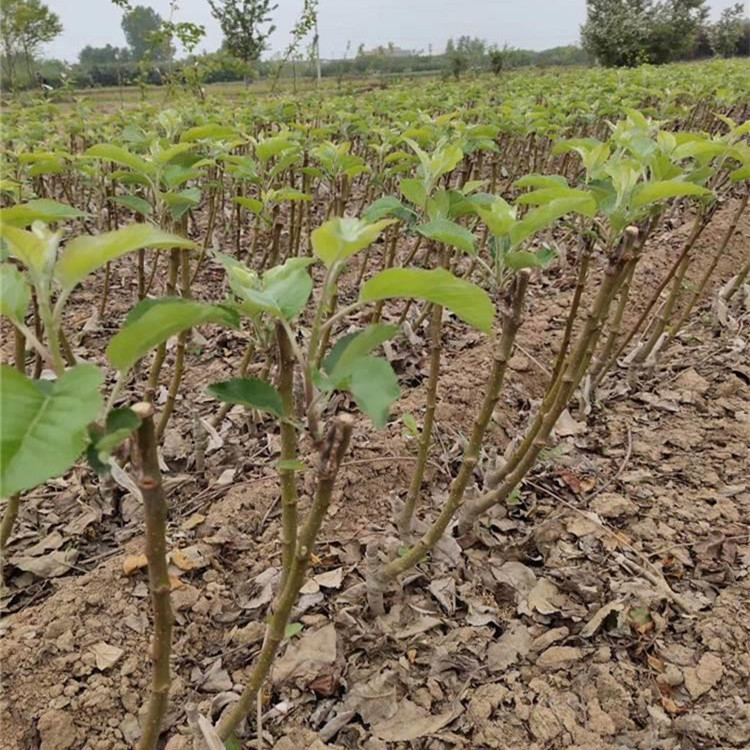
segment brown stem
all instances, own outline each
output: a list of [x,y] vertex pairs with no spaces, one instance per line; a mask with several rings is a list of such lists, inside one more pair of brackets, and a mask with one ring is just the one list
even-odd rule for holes
[[[292,421],[295,417],[294,390],[294,373],[295,361],[290,342],[283,326],[277,323],[276,332],[278,355],[278,390],[283,404],[283,417],[280,423],[280,435],[281,439],[280,458],[282,462],[291,462],[297,459],[297,434]],[[295,469],[280,466],[279,471],[281,487],[282,531],[282,575],[281,588],[283,588],[291,570],[296,546],[298,520],[297,515],[297,506],[298,500]]]
[[20,501],[20,494],[14,494],[9,497],[0,524],[0,572],[5,560],[5,552],[7,543],[10,537],[19,511]]
[[222,739],[226,739],[254,708],[256,697],[268,674],[282,640],[293,607],[303,583],[317,536],[331,501],[336,478],[351,437],[354,421],[351,415],[344,414],[338,417],[322,444],[318,464],[318,481],[316,495],[304,525],[300,530],[293,565],[276,603],[275,610],[267,627],[264,641],[249,680],[234,708],[219,724],[218,733]]
[[66,363],[69,367],[73,367],[77,364],[76,359],[70,344],[61,326],[58,332],[58,334],[61,352],[64,358]]
[[635,227],[627,227],[623,241],[608,264],[597,295],[591,307],[585,323],[570,354],[561,379],[550,387],[555,389],[554,397],[545,397],[535,419],[522,442],[509,459],[498,478],[500,485],[495,489],[482,495],[473,503],[464,506],[459,528],[460,533],[467,531],[478,517],[496,504],[504,501],[520,482],[535,462],[555,424],[585,372],[595,349],[612,302],[619,289],[625,273],[627,264],[638,249],[637,241],[638,231]]
[[476,466],[484,437],[498,401],[517,332],[520,326],[522,309],[528,283],[528,275],[524,272],[515,276],[507,292],[503,313],[504,320],[502,334],[496,348],[492,370],[488,380],[482,404],[474,422],[470,439],[465,451],[461,467],[451,486],[448,499],[437,518],[417,543],[412,546],[404,556],[393,559],[370,578],[368,596],[371,606],[377,608],[382,600],[382,589],[398,576],[418,563],[440,540],[463,501],[466,489]]
[[617,348],[605,362],[601,369],[597,382],[601,382],[603,378],[611,369],[614,364],[622,355],[635,336],[642,330],[643,326],[651,311],[660,298],[662,293],[677,272],[683,260],[690,252],[695,243],[707,225],[707,216],[701,213],[696,216],[691,232],[683,246],[682,250],[672,266],[654,291],[642,313]]
[[400,538],[403,544],[410,544],[412,540],[412,526],[418,498],[421,492],[423,479],[432,439],[434,419],[437,403],[437,389],[439,380],[442,343],[442,322],[443,308],[439,305],[432,305],[432,311],[430,332],[430,361],[424,420],[418,448],[417,461],[402,511],[397,521]]
[[[159,378],[166,356],[166,342],[163,342],[157,347],[150,371],[144,398],[148,402],[152,403],[159,383]],[[180,250],[172,250],[170,256],[169,270],[166,285],[166,296],[174,296],[176,293],[178,274],[180,266]],[[149,282],[149,290],[153,279],[153,275]],[[158,260],[158,255],[155,261],[155,265]],[[156,265],[153,266],[155,271]]]
[[579,265],[575,290],[567,318],[563,336],[551,378],[551,382],[555,382],[561,371],[566,359],[575,322],[588,275],[593,245],[593,239],[585,238]]
[[746,280],[750,275],[750,258],[740,270],[733,278],[726,288],[721,292],[721,299],[726,303],[730,302],[736,292],[742,287]]
[[102,294],[99,305],[98,314],[100,319],[104,317],[110,289],[111,267],[110,261],[105,264],[105,273]]
[[620,332],[622,322],[629,298],[631,285],[638,259],[638,256],[634,256],[633,260],[629,262],[625,272],[624,279],[619,294],[618,304],[610,325],[608,334],[603,347],[594,357],[590,370],[590,378],[595,387],[604,375],[604,364],[609,360]]
[[678,335],[695,306],[702,296],[708,283],[727,247],[736,229],[740,219],[748,204],[750,192],[745,194],[732,218],[730,223],[725,232],[721,243],[692,296],[675,324],[670,327],[667,340],[664,344],[664,348]]
[[18,328],[14,326],[14,365],[16,370],[22,374],[25,374],[26,344],[26,339],[23,333]]
[[151,650],[152,666],[152,686],[142,735],[137,746],[138,750],[154,750],[157,746],[163,720],[166,715],[171,678],[169,665],[173,619],[170,600],[170,586],[167,563],[166,524],[168,511],[158,461],[156,434],[153,422],[153,406],[147,402],[134,405],[133,409],[142,420],[136,434],[136,445],[139,474],[138,484],[143,500],[146,533],[145,538],[145,547],[154,620],[154,632]]

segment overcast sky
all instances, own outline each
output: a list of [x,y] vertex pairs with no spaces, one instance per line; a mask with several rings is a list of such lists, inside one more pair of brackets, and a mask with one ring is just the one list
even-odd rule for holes
[[[431,43],[436,53],[442,51],[448,38],[464,35],[478,36],[494,43],[536,50],[576,42],[579,27],[585,18],[585,0],[319,0],[319,22],[322,58],[342,57],[349,40],[354,53],[361,42],[368,48],[392,42],[398,46],[427,52]],[[87,45],[102,46],[108,43],[123,47],[125,42],[120,26],[122,12],[108,0],[45,0],[60,17],[64,28],[63,33],[45,49],[47,55],[75,62],[81,48]],[[208,33],[200,48],[211,51],[221,44],[221,31],[211,15],[207,0],[180,0],[176,19],[204,24]],[[271,52],[282,51],[288,42],[290,30],[300,13],[303,0],[277,0],[279,7],[274,13],[274,21],[278,28],[271,40]],[[132,0],[133,4],[149,5],[166,18],[169,11],[169,0]],[[708,0],[713,16],[737,0]]]

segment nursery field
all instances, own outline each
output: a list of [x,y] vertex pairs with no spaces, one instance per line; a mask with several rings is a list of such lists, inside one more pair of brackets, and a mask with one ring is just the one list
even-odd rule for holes
[[272,95],[240,92],[126,102],[10,102],[3,110],[0,239],[1,334],[0,413],[2,750],[124,749],[425,750],[688,750],[750,747],[750,63],[731,60],[628,70],[522,71],[503,75]]

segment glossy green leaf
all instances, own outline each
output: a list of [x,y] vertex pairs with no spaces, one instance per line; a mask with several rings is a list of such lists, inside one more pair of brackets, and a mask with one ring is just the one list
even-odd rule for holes
[[0,409],[2,413],[0,424],[0,496],[6,497],[37,486],[46,480],[61,474],[71,467],[81,454],[86,442],[88,424],[95,419],[102,405],[99,389],[102,379],[101,371],[94,365],[78,365],[65,372],[57,381],[33,381],[11,367],[3,366],[0,376]]
[[382,429],[386,425],[392,404],[399,398],[400,392],[397,378],[389,362],[382,358],[369,356],[358,359],[352,366],[349,381],[349,389],[362,412],[368,415],[377,429]]
[[166,248],[191,249],[196,247],[195,243],[180,236],[168,233],[150,224],[142,223],[131,225],[125,228],[91,236],[80,236],[68,242],[54,269],[55,276],[66,289],[71,289],[90,273],[108,262],[129,252],[145,248],[161,249]]
[[212,305],[181,298],[163,298],[155,300],[142,300],[130,313],[123,328],[112,338],[107,349],[107,355],[112,366],[121,371],[127,371],[148,352],[174,335],[184,330],[204,324],[211,323],[233,328],[239,327],[239,319],[235,311],[223,306]]
[[153,167],[141,157],[130,152],[125,148],[111,144],[98,144],[87,149],[83,155],[84,157],[95,158],[113,162],[127,167],[145,175],[153,174]]
[[427,223],[417,227],[418,232],[429,239],[453,247],[455,247],[471,255],[476,254],[476,243],[473,234],[466,228],[447,219],[436,219]]
[[222,402],[242,405],[249,409],[254,409],[272,414],[278,417],[283,416],[283,405],[281,397],[277,390],[267,382],[256,378],[248,377],[238,377],[212,384],[207,388],[207,392]]
[[424,208],[427,201],[427,192],[421,180],[410,178],[401,179],[400,188],[401,194],[411,203],[420,208]]
[[368,246],[378,238],[384,228],[395,222],[393,219],[384,219],[371,224],[355,217],[337,217],[326,222],[312,232],[311,238],[314,254],[328,266],[346,259]]
[[15,321],[23,322],[31,297],[30,287],[24,277],[12,263],[2,263],[0,267],[0,314],[4,315]]
[[360,294],[360,299],[364,301],[372,301],[391,298],[409,298],[426,300],[442,306],[450,310],[458,317],[479,330],[486,332],[491,331],[494,314],[494,308],[486,292],[475,284],[458,278],[445,269],[422,270],[418,269],[395,268],[384,270],[365,283]]
[[284,137],[279,136],[277,137],[268,138],[256,144],[255,153],[257,157],[263,162],[267,162],[272,158],[291,148],[294,148],[295,144]]
[[49,199],[36,199],[20,205],[0,209],[0,223],[22,228],[28,227],[35,221],[41,221],[45,223],[49,223],[81,217],[87,214],[68,205]]
[[348,334],[337,341],[329,354],[323,362],[323,366],[328,375],[332,388],[339,388],[350,377],[353,366],[360,359],[368,355],[382,343],[392,338],[399,332],[398,326],[379,324],[373,324],[360,331]]
[[555,199],[545,205],[528,212],[524,218],[516,223],[511,230],[511,243],[515,246],[521,243],[540,230],[550,227],[559,219],[569,213],[576,212],[591,217],[595,215],[597,206],[593,195],[587,195],[583,197],[576,197]]
[[365,209],[362,214],[362,218],[370,224],[382,219],[392,217],[402,221],[408,221],[414,216],[413,212],[409,209],[399,200],[393,196],[384,196],[376,200]]
[[693,183],[676,180],[666,180],[664,181],[650,182],[638,186],[633,192],[632,205],[636,208],[671,198],[687,196],[702,196],[711,195],[711,190]]
[[307,268],[315,259],[307,258],[291,258],[282,265],[270,269],[261,278],[252,270],[230,257],[223,254],[216,255],[226,270],[231,289],[240,301],[242,311],[252,316],[262,313],[266,313],[278,318],[290,320],[298,315],[306,305],[312,291],[313,283]]
[[242,196],[234,197],[234,202],[256,215],[261,213],[263,210],[263,202],[254,198]]
[[104,427],[91,423],[88,428],[89,442],[86,452],[88,463],[97,474],[104,475],[108,473],[110,469],[108,462],[110,456],[140,425],[141,421],[134,411],[128,408],[117,408],[110,411],[107,415]]
[[229,127],[215,123],[211,123],[190,128],[181,134],[180,141],[185,143],[189,143],[201,140],[222,141],[231,140],[236,137],[236,131]]
[[6,244],[9,254],[22,262],[36,276],[43,275],[49,264],[56,254],[60,233],[53,234],[41,225],[36,225],[32,231],[22,229],[0,222],[0,237]]
[[131,210],[145,217],[147,217],[152,211],[152,207],[149,202],[139,196],[131,195],[119,195],[111,198],[112,202],[122,205]]

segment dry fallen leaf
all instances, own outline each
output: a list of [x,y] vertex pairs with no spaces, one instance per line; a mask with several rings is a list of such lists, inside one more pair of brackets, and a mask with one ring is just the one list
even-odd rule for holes
[[22,571],[32,573],[41,578],[53,578],[61,576],[67,573],[74,563],[78,556],[78,551],[74,549],[69,549],[64,551],[60,550],[54,551],[46,555],[36,557],[26,556],[17,556],[10,559],[11,563]]
[[316,678],[326,666],[333,664],[336,659],[336,632],[333,624],[329,624],[316,631],[302,636],[298,641],[290,643],[285,652],[274,664],[272,678],[276,685],[288,679],[293,678],[307,683]]
[[387,742],[408,742],[437,732],[455,719],[463,709],[453,710],[434,715],[407,699],[403,699],[399,704],[397,713],[392,717],[379,722],[372,726],[372,731],[375,736]]
[[170,556],[171,562],[184,572],[188,572],[206,567],[207,563],[199,548],[196,545],[181,549],[173,549]]
[[122,568],[125,575],[131,575],[137,571],[148,566],[148,562],[145,554],[141,554],[139,555],[129,555],[124,558]]
[[104,642],[100,642],[93,645],[91,649],[94,654],[96,666],[100,671],[104,671],[113,666],[120,658],[124,653],[122,649],[108,644]]
[[532,639],[527,627],[521,622],[513,621],[499,639],[490,645],[487,652],[487,667],[492,672],[501,672],[529,652],[532,643]]

